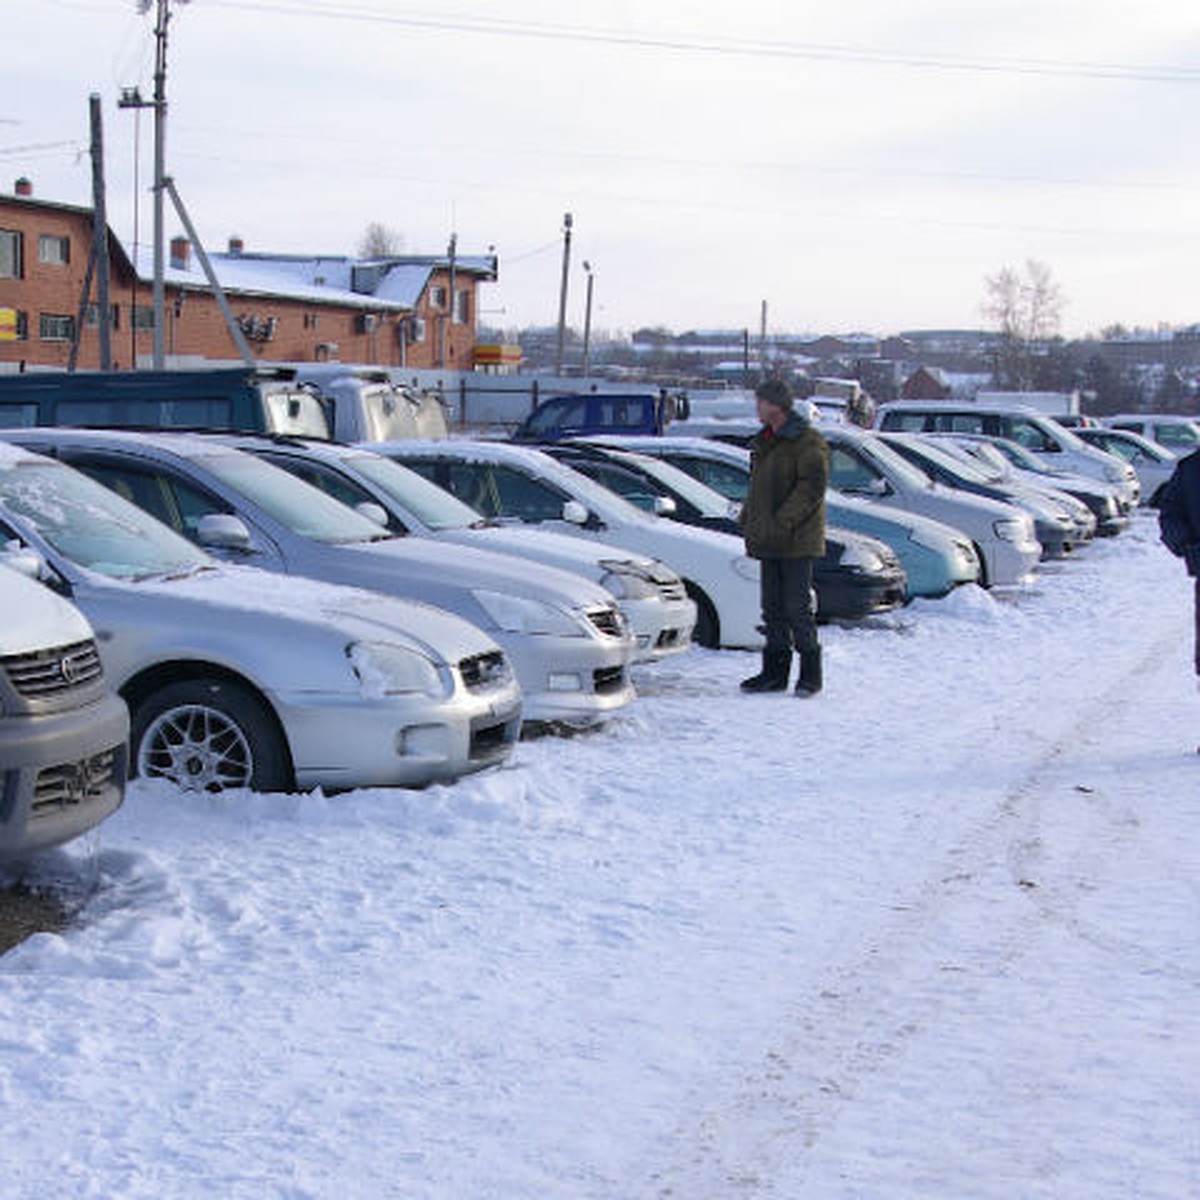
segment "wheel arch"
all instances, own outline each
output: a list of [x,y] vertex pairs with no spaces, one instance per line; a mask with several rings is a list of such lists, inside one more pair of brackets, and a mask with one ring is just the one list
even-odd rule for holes
[[697,605],[697,621],[693,637],[696,642],[706,648],[719,648],[721,643],[721,634],[719,613],[715,605],[702,587],[689,578],[684,577],[683,581],[687,594]]
[[157,691],[170,684],[208,679],[215,679],[235,685],[248,693],[260,707],[265,717],[271,722],[285,751],[288,769],[294,777],[295,766],[289,739],[273,705],[263,691],[244,675],[220,664],[197,660],[176,660],[154,664],[127,679],[118,690],[128,707],[132,718],[141,704]]

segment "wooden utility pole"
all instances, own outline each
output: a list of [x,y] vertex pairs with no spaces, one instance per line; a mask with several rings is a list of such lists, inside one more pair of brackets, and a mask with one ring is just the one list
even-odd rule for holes
[[563,368],[566,313],[571,236],[573,218],[571,212],[564,214],[563,227],[564,243],[560,287],[559,310],[557,334],[556,375],[561,376]]
[[101,370],[108,371],[112,369],[112,328],[110,294],[110,265],[108,249],[102,115],[100,95],[92,93],[89,100],[90,112],[93,195],[93,237],[92,254],[96,272],[96,301],[98,313],[99,361]]

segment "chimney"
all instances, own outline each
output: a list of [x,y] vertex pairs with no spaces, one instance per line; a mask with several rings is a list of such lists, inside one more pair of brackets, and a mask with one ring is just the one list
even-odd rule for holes
[[22,176],[15,181],[14,188],[14,192],[16,196],[25,198],[32,197],[33,193],[33,185],[29,178]]
[[184,236],[174,236],[170,242],[170,265],[173,269],[188,270],[190,265],[190,241]]
[[235,235],[231,235],[228,241],[228,253],[235,256],[240,255],[244,252],[244,242],[241,236]]

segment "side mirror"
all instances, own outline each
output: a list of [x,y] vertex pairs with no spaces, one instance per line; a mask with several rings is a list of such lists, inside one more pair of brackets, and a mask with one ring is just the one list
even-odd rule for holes
[[35,551],[17,544],[11,547],[5,547],[0,553],[0,563],[35,581],[40,581],[46,568],[46,563],[42,556]]
[[231,550],[246,553],[251,552],[251,539],[249,530],[242,519],[232,514],[215,513],[203,516],[198,523],[196,533],[198,542],[207,548]]
[[591,514],[585,505],[575,500],[568,500],[563,504],[562,519],[569,523],[582,526],[588,523]]
[[875,477],[860,485],[846,489],[851,494],[873,497],[881,497],[890,494],[891,489],[884,478]]
[[653,511],[655,515],[663,517],[674,517],[677,510],[677,506],[674,498],[660,495],[654,497],[653,507]]
[[389,524],[387,511],[375,501],[364,501],[355,505],[355,509],[358,513],[385,529]]

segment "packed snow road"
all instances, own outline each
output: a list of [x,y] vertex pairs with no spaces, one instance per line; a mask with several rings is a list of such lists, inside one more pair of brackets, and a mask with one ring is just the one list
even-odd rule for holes
[[1197,827],[1200,822],[1200,703],[1191,674],[1190,586],[1143,515],[1131,532],[1044,571],[1034,587],[1003,599],[973,589],[869,627],[825,631],[828,690],[814,701],[737,694],[752,655],[698,651],[640,674],[638,705],[597,735],[522,743],[508,769],[424,792],[198,800],[142,784],[89,844],[49,857],[38,870],[81,898],[80,922],[64,935],[40,934],[0,959],[0,1086],[6,1197],[505,1198],[941,1197],[1182,1197],[1199,1191],[1200,968]]

